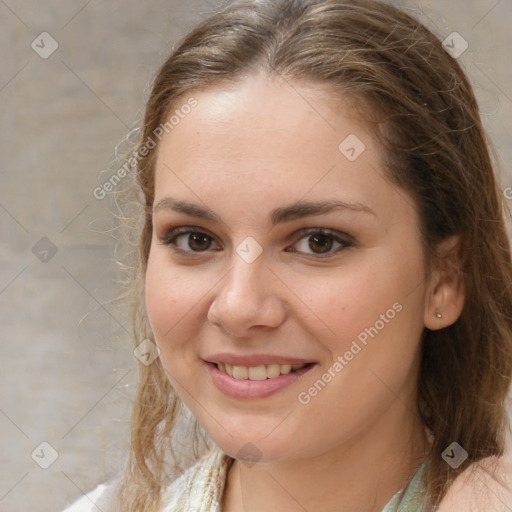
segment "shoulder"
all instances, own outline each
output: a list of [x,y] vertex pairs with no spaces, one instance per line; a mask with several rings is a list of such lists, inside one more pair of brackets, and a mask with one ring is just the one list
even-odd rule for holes
[[512,458],[509,454],[501,457],[490,457],[473,464],[457,477],[449,489],[438,508],[438,512],[457,512],[461,510],[468,512],[510,512],[512,508]]
[[66,508],[62,512],[115,512],[116,508],[115,493],[117,489],[118,480],[108,482],[98,485],[95,489],[79,498]]

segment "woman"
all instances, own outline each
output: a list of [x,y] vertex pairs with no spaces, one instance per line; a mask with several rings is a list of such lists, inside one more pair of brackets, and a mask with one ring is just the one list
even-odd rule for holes
[[[163,65],[154,83],[136,153],[136,179],[145,212],[133,282],[135,340],[144,356],[133,416],[132,449],[122,485],[101,486],[90,497],[101,510],[160,511],[392,511],[511,510],[511,464],[505,453],[509,421],[505,405],[512,373],[512,276],[510,250],[504,223],[504,202],[497,183],[472,89],[458,63],[427,28],[392,6],[371,0],[242,0],[231,3],[190,32]],[[209,451],[177,481],[169,482],[169,461],[173,453],[172,432],[183,402],[211,439]],[[90,510],[91,500],[83,501],[68,510]]]

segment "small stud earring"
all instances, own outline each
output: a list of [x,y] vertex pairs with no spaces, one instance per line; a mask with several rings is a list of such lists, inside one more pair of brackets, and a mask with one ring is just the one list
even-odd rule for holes
[[442,314],[438,312],[436,312],[436,317],[438,318],[442,318]]

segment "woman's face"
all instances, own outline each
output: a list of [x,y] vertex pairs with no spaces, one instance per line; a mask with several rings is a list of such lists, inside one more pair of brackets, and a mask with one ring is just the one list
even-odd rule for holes
[[163,138],[158,149],[155,180],[154,229],[146,276],[146,306],[163,366],[178,394],[217,444],[230,455],[271,461],[306,457],[347,446],[365,433],[386,444],[391,430],[414,416],[420,337],[423,328],[427,285],[414,203],[405,192],[386,181],[378,149],[368,130],[350,112],[348,101],[341,98],[335,110],[326,93],[259,75],[227,88],[208,89],[193,95],[198,103]]

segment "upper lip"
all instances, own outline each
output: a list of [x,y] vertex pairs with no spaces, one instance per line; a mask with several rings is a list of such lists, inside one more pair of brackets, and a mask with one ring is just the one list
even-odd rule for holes
[[265,354],[238,355],[227,353],[219,353],[203,359],[208,362],[227,364],[237,366],[254,366],[275,364],[284,365],[308,364],[314,362],[308,359],[290,357],[277,355]]

